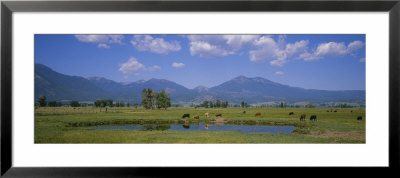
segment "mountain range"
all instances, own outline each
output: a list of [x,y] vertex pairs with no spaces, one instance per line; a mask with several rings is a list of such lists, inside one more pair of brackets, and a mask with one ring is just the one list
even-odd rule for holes
[[140,80],[135,82],[127,83],[117,82],[101,77],[92,77],[86,78],[78,76],[72,76],[61,74],[42,64],[35,64],[35,100],[42,95],[46,96],[48,101],[53,100],[64,100],[93,101],[97,99],[112,99],[116,101],[123,101],[133,103],[140,103],[141,99],[141,91],[145,88],[150,88],[156,91],[166,90],[170,95],[172,103],[199,103],[203,101],[214,101],[218,99],[232,103],[239,103],[244,100],[249,104],[261,103],[278,101],[293,102],[365,102],[365,90],[353,90],[335,91],[307,89],[280,84],[261,77],[250,78],[243,76],[239,76],[214,87],[208,88],[203,86],[199,86],[193,89],[189,89],[172,81],[161,79]]

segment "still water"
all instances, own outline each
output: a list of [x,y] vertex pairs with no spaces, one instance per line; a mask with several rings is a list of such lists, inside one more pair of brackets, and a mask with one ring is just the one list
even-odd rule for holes
[[105,130],[140,130],[144,131],[159,130],[168,130],[189,131],[235,131],[247,133],[282,133],[291,134],[296,128],[292,126],[277,126],[255,125],[216,125],[212,124],[198,123],[199,124],[183,125],[139,125],[117,126],[102,126],[90,127],[94,129]]

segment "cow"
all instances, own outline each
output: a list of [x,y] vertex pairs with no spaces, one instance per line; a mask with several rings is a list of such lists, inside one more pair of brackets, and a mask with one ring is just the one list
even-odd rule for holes
[[214,116],[218,117],[222,117],[222,114],[217,114]]
[[183,128],[188,129],[191,127],[188,125],[183,125],[182,124]]
[[209,117],[209,113],[205,113],[204,115],[207,119]]
[[257,116],[261,116],[261,114],[262,113],[258,112],[254,115]]
[[244,111],[241,113],[246,114],[246,111]]
[[289,115],[294,115],[294,112],[290,112]]
[[334,112],[337,112],[337,110],[334,110]]
[[362,116],[358,116],[357,119],[358,120],[362,120]]
[[300,118],[300,121],[305,121],[306,117],[305,113],[304,115],[303,113]]
[[317,121],[317,116],[315,115],[311,115],[310,120],[311,121]]
[[190,118],[190,114],[185,114],[181,117],[183,118],[187,118],[185,117]]
[[353,111],[354,110],[349,111],[352,113]]
[[194,115],[193,118],[194,119],[199,119],[199,116],[198,115]]

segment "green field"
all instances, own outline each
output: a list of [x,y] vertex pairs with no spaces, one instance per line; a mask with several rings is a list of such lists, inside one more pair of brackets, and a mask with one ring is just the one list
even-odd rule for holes
[[[87,108],[57,107],[53,108],[45,107],[35,108],[35,143],[365,143],[365,109],[355,108],[333,108],[333,110],[337,109],[337,112],[327,112],[328,108],[226,108],[222,109],[208,108],[191,108],[187,107],[175,108],[169,108],[166,110],[146,110],[142,108],[135,108],[131,107],[119,108],[105,108]],[[151,130],[147,131],[137,130],[96,130],[92,128],[96,126],[113,125],[127,125],[150,124],[162,125],[171,124],[195,123],[197,122],[204,122],[222,124],[266,125],[279,126],[295,126],[296,128],[292,134],[288,134],[280,133],[276,134],[266,133],[246,133],[234,131],[187,131],[165,130]],[[181,118],[184,113],[188,113],[192,116],[199,115],[200,119],[183,119]],[[299,120],[301,114],[307,114],[306,122]],[[309,117],[313,114],[317,115],[317,121],[310,121]],[[222,117],[218,118],[214,117],[216,113],[221,113]],[[208,119],[204,115],[207,111],[211,115]],[[357,116],[363,116],[363,121],[357,120]],[[256,112],[261,112],[261,116],[254,117]],[[289,112],[294,112],[294,115],[289,115]],[[245,115],[242,111],[246,111]]]

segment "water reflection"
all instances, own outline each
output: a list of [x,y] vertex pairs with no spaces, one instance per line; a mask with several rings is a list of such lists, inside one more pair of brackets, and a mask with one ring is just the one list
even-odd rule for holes
[[150,124],[144,125],[122,126],[102,126],[92,127],[93,129],[108,130],[140,130],[145,131],[162,130],[171,130],[192,131],[235,131],[247,133],[284,133],[291,134],[296,127],[290,126],[277,126],[255,125],[229,125],[225,124],[221,125],[217,124],[201,123],[193,123],[195,124],[171,125],[164,124],[162,125]]

